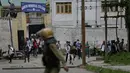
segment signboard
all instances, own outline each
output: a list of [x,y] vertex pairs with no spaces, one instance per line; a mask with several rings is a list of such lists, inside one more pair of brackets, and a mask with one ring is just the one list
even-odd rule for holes
[[42,3],[35,3],[25,2],[21,2],[21,8],[22,12],[40,12],[45,13],[46,11],[46,4]]

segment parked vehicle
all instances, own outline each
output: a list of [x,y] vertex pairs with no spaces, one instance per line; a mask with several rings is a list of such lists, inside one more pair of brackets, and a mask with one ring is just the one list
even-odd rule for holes
[[[24,59],[24,53],[20,51],[16,51],[12,54],[14,54],[13,59]],[[3,53],[3,58],[5,59],[9,59],[9,56],[7,51],[4,55]]]
[[21,52],[21,51],[17,51],[14,53],[14,57],[12,58],[17,59],[24,59],[24,53]]

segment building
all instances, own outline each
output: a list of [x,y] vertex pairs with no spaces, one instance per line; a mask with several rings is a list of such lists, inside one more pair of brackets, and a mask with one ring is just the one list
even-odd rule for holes
[[[21,12],[21,0],[11,0],[12,2],[13,3],[14,3],[16,10],[18,13],[17,17],[13,19],[13,18],[11,19],[12,27],[11,25],[12,33],[13,45],[16,50],[22,50],[21,46],[20,48],[21,44],[25,43],[24,42],[24,40],[27,36],[28,37],[32,34],[34,34],[42,28],[46,27],[45,26],[43,20],[43,14],[41,13],[37,13],[31,12],[29,13]],[[10,24],[7,22],[9,22],[8,19],[4,19],[7,18],[6,15],[9,9],[9,7],[8,0],[0,0],[2,5],[0,8],[0,19],[1,21],[0,25],[2,25],[1,23]],[[22,0],[22,2],[31,2],[40,3],[44,3],[47,1],[43,0],[36,0],[38,1],[32,0]],[[7,47],[5,48],[4,46],[0,46],[0,47],[4,47],[4,49],[8,50],[8,45],[9,43],[5,45]],[[8,38],[6,39],[9,41],[10,41]],[[1,42],[0,44],[3,43],[5,42]],[[8,34],[9,36],[11,35],[9,34]],[[6,23],[5,22],[6,20]]]
[[[56,38],[62,42],[60,43],[64,43],[66,41],[73,41],[77,39],[80,39],[81,41],[81,0],[51,0],[50,2],[51,8],[52,24],[53,30],[54,28]],[[86,27],[86,41],[94,42],[96,41],[101,42],[106,39],[105,38],[104,25],[105,25],[104,18],[102,18],[104,15],[104,7],[101,6],[104,5],[104,1],[102,0],[85,0],[85,25],[90,27]],[[108,18],[108,40],[116,40],[115,33],[116,22],[116,18]],[[118,26],[118,34],[119,38],[124,38],[126,40],[127,35],[126,34],[125,26],[125,22],[123,18],[118,18],[117,24]],[[113,16],[117,15],[117,7],[110,8],[108,8],[108,16]],[[122,12],[118,14],[124,14],[124,12]]]

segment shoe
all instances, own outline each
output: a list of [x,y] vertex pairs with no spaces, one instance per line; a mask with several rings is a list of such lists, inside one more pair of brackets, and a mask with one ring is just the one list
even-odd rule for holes
[[11,63],[13,62],[8,62]]

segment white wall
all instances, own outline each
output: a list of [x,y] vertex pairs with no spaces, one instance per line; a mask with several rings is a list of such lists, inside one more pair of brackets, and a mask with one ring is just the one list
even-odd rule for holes
[[[85,2],[85,23],[88,23],[90,25],[96,25],[95,21],[97,21],[97,25],[100,25],[100,10],[99,5],[100,7],[100,2],[97,2],[97,13],[96,10],[96,2],[92,1],[94,2]],[[79,0],[78,5],[78,19],[79,23],[77,24],[81,24],[81,3]],[[92,9],[89,8],[93,7],[92,8]]]
[[[75,13],[76,7],[75,8],[76,0],[52,0],[51,2],[52,6],[51,4],[52,10],[52,25],[55,26],[74,26],[76,23],[76,17]],[[56,14],[56,2],[72,2],[72,14]]]
[[[52,25],[55,26],[73,26],[73,27],[77,25],[77,21],[78,21],[78,25],[81,26],[81,0],[78,0],[78,2],[77,4],[77,0],[52,0],[52,7],[51,5],[52,9]],[[104,23],[104,18],[99,18],[103,16],[104,16],[104,12],[102,12],[101,7],[101,1],[97,1],[97,14],[96,11],[96,1],[92,1],[91,3],[91,1],[87,1],[86,3],[85,1],[85,6],[86,10],[85,11],[85,23],[88,23],[90,25],[94,25],[96,24],[95,21],[97,20],[97,25],[101,25],[104,26],[105,22]],[[72,14],[56,14],[56,2],[72,2]],[[116,18],[108,18],[108,22],[107,22],[109,27],[112,26],[110,27],[115,27],[116,22]],[[124,17],[121,24],[121,18],[118,18],[118,27],[123,28],[125,27],[125,22]],[[108,16],[113,16],[117,15],[117,12],[108,12],[108,14],[107,12]],[[90,11],[90,6],[92,6],[92,8]],[[121,13],[124,14],[124,12]],[[78,9],[78,13],[77,11]]]
[[[72,42],[77,40],[78,38],[81,42],[81,29],[80,28],[76,29],[72,28],[53,28],[54,30],[55,38],[56,36],[57,40],[61,41],[62,46],[64,43],[65,45],[65,41],[71,41]],[[101,42],[105,40],[105,29],[103,28],[92,28],[94,29],[90,28],[86,28],[86,41],[88,41],[92,43],[96,42],[98,42],[96,41]],[[114,28],[108,28],[108,40],[116,40],[116,29]],[[122,38],[125,39],[125,43],[127,40],[127,34],[126,29],[118,29],[118,35],[121,40]]]

